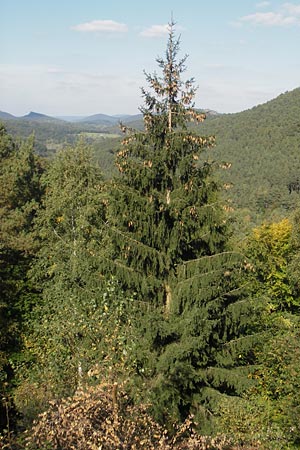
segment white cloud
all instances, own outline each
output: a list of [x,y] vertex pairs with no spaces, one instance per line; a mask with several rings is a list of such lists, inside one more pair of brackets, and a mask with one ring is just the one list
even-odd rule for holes
[[[261,12],[256,12],[239,18],[237,22],[233,24],[237,26],[241,26],[246,23],[254,25],[267,26],[271,27],[276,26],[278,27],[296,25],[300,25],[300,4],[288,3],[283,3],[279,9],[271,11]],[[258,8],[264,8],[270,5],[272,2],[262,1],[255,6]]]
[[146,37],[154,38],[157,37],[163,37],[167,35],[169,31],[169,25],[167,24],[163,25],[153,25],[143,30],[140,34],[141,36]]
[[265,8],[271,5],[271,2],[269,1],[262,1],[256,4],[257,9],[258,8]]
[[249,23],[254,25],[277,26],[286,26],[296,24],[300,24],[300,21],[296,17],[292,16],[285,15],[281,13],[269,12],[264,13],[256,13],[241,17],[239,20],[243,23]]
[[300,4],[296,5],[296,4],[289,3],[285,3],[283,6],[283,7],[287,12],[287,13],[297,17],[298,15],[300,18]]
[[117,21],[109,20],[94,20],[92,21],[76,25],[70,28],[73,30],[81,32],[109,32],[107,33],[118,32],[123,33],[128,31],[128,28],[126,24],[115,22]]

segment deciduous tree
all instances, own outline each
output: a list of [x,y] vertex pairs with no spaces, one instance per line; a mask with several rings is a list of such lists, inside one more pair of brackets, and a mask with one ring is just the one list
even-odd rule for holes
[[105,333],[103,325],[109,315],[104,311],[109,299],[105,299],[103,287],[104,282],[102,274],[99,269],[99,262],[103,256],[106,244],[103,232],[106,209],[102,175],[99,168],[94,164],[90,148],[81,140],[76,146],[63,149],[52,162],[43,177],[45,192],[41,208],[35,221],[35,228],[40,248],[31,272],[32,280],[40,293],[40,301],[33,310],[28,324],[27,345],[27,359],[32,362],[27,373],[22,366],[20,372],[26,375],[19,387],[16,395],[21,408],[25,408],[24,396],[28,398],[28,393],[32,388],[37,392],[31,397],[42,398],[44,402],[56,395],[64,395],[73,392],[92,364],[93,356],[98,349],[98,345]]

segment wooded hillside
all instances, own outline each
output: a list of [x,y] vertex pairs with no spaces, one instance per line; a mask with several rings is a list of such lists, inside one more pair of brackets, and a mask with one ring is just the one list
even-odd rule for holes
[[232,199],[235,208],[243,209],[253,216],[255,222],[255,215],[262,215],[263,218],[272,216],[282,217],[299,205],[300,169],[300,88],[286,93],[267,103],[237,114],[219,116],[206,121],[202,126],[202,133],[213,133],[216,137],[216,145],[212,157],[219,161],[225,160],[231,164],[230,170],[222,173],[222,180],[233,185],[228,194],[228,198]]

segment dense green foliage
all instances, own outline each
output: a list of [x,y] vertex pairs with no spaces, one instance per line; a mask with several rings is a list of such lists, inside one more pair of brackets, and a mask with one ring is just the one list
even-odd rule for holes
[[[102,231],[105,212],[102,197],[103,184],[101,174],[97,168],[92,166],[88,150],[82,142],[77,147],[66,149],[59,154],[43,178],[45,189],[42,205],[35,222],[37,236],[40,241],[40,249],[32,270],[35,283],[42,292],[42,301],[33,311],[33,339],[38,348],[30,349],[37,354],[36,368],[41,364],[45,366],[43,370],[49,389],[70,393],[75,384],[71,380],[72,367],[76,371],[81,359],[81,347],[91,347],[93,338],[98,341],[91,322],[95,310],[100,308],[97,290],[100,283],[96,260],[101,257],[103,242]],[[68,376],[68,383],[58,380],[63,366],[62,377]]]
[[287,218],[278,223],[273,223],[265,224],[253,230],[252,238],[248,241],[248,252],[252,257],[255,262],[256,276],[260,286],[268,297],[272,304],[271,308],[275,311],[282,310],[295,311],[299,306],[299,299],[294,296],[293,287],[289,275],[289,262],[292,256],[293,250],[291,243],[292,224]]
[[116,139],[120,134],[120,130],[115,127],[109,127],[101,125],[69,123],[64,121],[57,120],[47,121],[41,121],[26,119],[12,119],[6,120],[2,119],[8,132],[15,137],[24,139],[34,134],[35,138],[34,145],[36,152],[42,156],[51,157],[59,150],[63,148],[66,144],[70,144],[74,145],[81,135],[87,136],[87,141],[95,145],[95,152],[99,159],[104,163],[103,168],[107,176],[111,176],[113,169],[113,158],[110,154],[110,151],[115,149],[118,144],[118,139]]
[[247,359],[253,340],[246,335],[255,331],[255,321],[250,300],[244,297],[242,276],[244,259],[228,247],[227,218],[218,195],[218,185],[212,177],[213,167],[203,156],[204,149],[212,146],[214,139],[191,131],[187,124],[191,121],[201,122],[205,117],[192,109],[194,93],[193,80],[181,81],[186,59],[178,60],[179,44],[171,31],[165,58],[157,60],[163,76],[146,75],[150,90],[142,90],[145,104],[142,110],[144,118],[144,131],[124,130],[127,134],[116,161],[122,176],[112,183],[110,209],[112,226],[110,231],[113,248],[111,262],[106,264],[106,270],[113,271],[126,292],[135,292],[141,304],[140,324],[139,328],[140,338],[135,357],[136,373],[142,378],[147,392],[149,382],[156,416],[163,420],[183,419],[192,412],[196,415],[200,429],[207,431],[212,426],[209,418],[223,395],[234,395],[241,392],[248,380],[246,376],[249,368],[242,367]]
[[233,185],[228,192],[227,196],[232,199],[234,207],[243,210],[243,216],[250,215],[254,223],[263,217],[283,217],[299,204],[299,172],[300,168],[299,147],[300,128],[298,119],[300,111],[300,88],[281,95],[277,98],[267,103],[237,114],[218,116],[203,124],[203,132],[213,133],[218,137],[214,155],[219,161],[225,160],[231,164],[230,171],[221,173],[222,180]]
[[21,144],[14,143],[2,125],[0,131],[0,156],[1,160],[0,173],[0,288],[1,295],[0,306],[0,399],[1,427],[7,426],[8,408],[11,403],[11,378],[13,374],[14,361],[20,358],[19,352],[22,347],[22,340],[21,336],[23,322],[22,318],[26,316],[35,300],[35,293],[27,276],[27,272],[35,252],[35,244],[33,236],[33,221],[40,202],[42,191],[40,184],[40,177],[42,170],[40,162],[34,154],[32,138]]
[[[275,99],[246,111],[237,114],[209,115],[207,120],[195,130],[199,134],[215,135],[217,139],[213,155],[214,159],[220,163],[225,162],[230,165],[230,171],[220,171],[220,177],[225,186],[230,189],[224,192],[225,198],[232,200],[232,207],[238,210],[239,221],[243,223],[245,227],[254,225],[271,216],[276,220],[283,217],[294,209],[299,203],[300,180],[299,175],[300,164],[299,155],[299,105],[300,87],[290,92],[286,92]],[[97,125],[60,122],[42,123],[25,120],[6,120],[5,124],[9,132],[15,136],[28,137],[34,130],[36,137],[36,144],[39,152],[48,155],[54,152],[66,142],[74,143],[80,133],[89,133],[104,174],[107,179],[114,174],[113,165],[114,154],[119,143],[118,139],[109,136],[119,132],[115,126],[105,127]],[[131,124],[137,129],[142,129],[143,125],[140,120]],[[107,134],[107,138],[100,138],[103,132]]]
[[261,342],[261,346],[256,348],[256,369],[252,376],[256,382],[254,386],[246,392],[241,400],[235,401],[228,399],[221,407],[221,429],[228,435],[234,433],[242,441],[250,442],[260,441],[264,448],[276,450],[290,448],[299,448],[300,437],[299,430],[299,399],[298,395],[300,378],[299,369],[299,292],[297,286],[298,251],[297,244],[299,237],[299,218],[297,213],[295,216],[276,223],[266,223],[254,229],[248,240],[244,245],[244,249],[248,254],[253,273],[253,278],[251,282],[254,298],[264,296],[266,305],[262,318],[264,325],[264,331]]
[[[187,57],[179,58],[179,44],[171,24],[165,57],[157,60],[161,74],[146,74],[148,88],[142,90],[144,104],[141,109],[144,126],[134,129],[123,126],[124,140],[108,139],[92,129],[84,131],[83,138],[54,152],[53,157],[44,161],[37,154],[33,136],[21,143],[14,139],[0,126],[0,286],[1,290],[0,313],[0,447],[11,449],[25,448],[23,429],[29,428],[28,449],[80,448],[88,450],[100,445],[104,448],[220,449],[229,448],[292,449],[300,446],[299,284],[300,222],[296,209],[298,190],[298,126],[296,122],[298,90],[244,113],[204,120],[204,115],[193,108],[194,86],[193,79],[182,81]],[[248,219],[246,240],[240,241],[240,229],[232,227],[232,205],[236,208],[234,215],[243,225]],[[57,122],[38,124],[57,145],[63,143],[52,128]],[[114,170],[105,157],[115,154],[115,145],[119,145]],[[234,180],[230,204],[225,188]],[[286,147],[294,158],[283,163]],[[271,211],[275,212],[271,221],[260,222]],[[72,143],[80,130],[71,127]],[[31,422],[43,412],[33,427]]]

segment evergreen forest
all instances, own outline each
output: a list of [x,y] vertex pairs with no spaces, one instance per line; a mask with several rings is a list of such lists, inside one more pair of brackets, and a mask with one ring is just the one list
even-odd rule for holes
[[187,56],[181,56],[181,44],[171,22],[165,54],[157,59],[157,72],[145,75],[140,119],[102,128],[94,124],[65,124],[55,121],[36,123],[7,119],[0,126],[0,448],[11,450],[122,450],[246,449],[279,450],[300,448],[300,171],[300,88],[240,114],[214,115],[195,108],[195,79],[185,79]]

